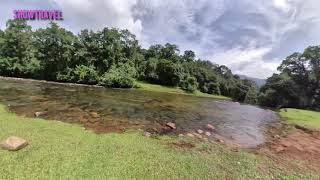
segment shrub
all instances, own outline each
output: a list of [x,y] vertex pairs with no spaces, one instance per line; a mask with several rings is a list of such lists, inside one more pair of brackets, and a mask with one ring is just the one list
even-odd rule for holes
[[123,64],[118,67],[114,66],[111,67],[111,68],[108,72],[104,74],[100,80],[99,84],[102,85],[106,87],[121,88],[131,88],[134,86],[134,82],[136,74],[136,69],[128,64]]
[[197,81],[195,77],[190,77],[190,76],[186,78],[187,79],[183,81],[180,86],[182,87],[180,88],[188,92],[192,93],[197,90],[198,86],[198,85]]

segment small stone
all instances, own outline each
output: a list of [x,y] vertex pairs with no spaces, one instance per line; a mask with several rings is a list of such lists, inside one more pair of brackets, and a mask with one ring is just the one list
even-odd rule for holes
[[47,111],[44,111],[40,112],[36,112],[34,113],[35,117],[44,117],[48,115],[48,112]]
[[96,112],[90,112],[90,116],[93,118],[99,118],[101,116]]
[[281,146],[280,146],[276,148],[276,152],[278,153],[285,150],[285,148]]
[[6,150],[13,151],[17,151],[27,146],[28,145],[27,141],[21,138],[13,136],[12,136],[8,138],[4,141],[0,143],[1,148]]
[[203,134],[205,132],[203,130],[199,129],[197,131],[198,134]]
[[185,136],[182,134],[177,135],[180,137],[181,137]]
[[281,137],[278,135],[276,135],[273,137],[279,139]]
[[145,132],[144,135],[146,137],[151,137],[152,134],[148,132]]
[[221,139],[218,139],[218,142],[223,143],[225,142]]
[[205,132],[206,137],[207,136],[211,136],[211,133],[209,132]]
[[208,123],[206,127],[210,130],[214,130],[215,128],[213,125],[209,124]]
[[194,137],[194,135],[190,133],[185,134],[190,137]]
[[172,129],[176,129],[176,124],[171,122],[167,123],[166,125]]
[[201,139],[203,137],[201,135],[197,133],[192,133],[195,135],[193,136],[197,136],[196,137]]

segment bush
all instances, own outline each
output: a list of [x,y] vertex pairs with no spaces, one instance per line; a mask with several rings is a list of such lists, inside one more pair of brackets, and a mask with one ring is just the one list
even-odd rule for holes
[[215,94],[220,95],[221,93],[219,86],[220,86],[219,83],[215,82],[216,83],[212,82],[210,83],[208,83],[207,87],[208,85],[208,91],[206,91],[210,94]]
[[176,64],[168,60],[162,59],[159,63],[157,68],[157,72],[159,79],[159,83],[163,85],[173,86],[177,86],[180,82],[183,76],[183,69],[181,65],[180,64]]
[[125,64],[121,65],[119,67],[113,66],[111,68],[108,72],[104,74],[100,80],[99,84],[105,86],[105,87],[120,88],[131,88],[134,86],[134,82],[136,74],[136,69],[128,64]]
[[192,93],[197,90],[198,86],[198,85],[197,81],[195,77],[187,77],[185,81],[182,82],[180,86],[182,87],[180,88],[190,93]]
[[78,65],[75,69],[67,68],[62,72],[59,72],[57,75],[57,79],[58,81],[69,82],[85,84],[97,84],[99,79],[98,74],[93,66]]

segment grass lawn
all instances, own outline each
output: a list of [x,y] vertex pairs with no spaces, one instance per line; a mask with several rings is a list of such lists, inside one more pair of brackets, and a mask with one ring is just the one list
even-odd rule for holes
[[294,109],[287,108],[285,109],[281,109],[280,114],[280,116],[284,118],[290,123],[291,123],[306,127],[307,128],[316,129],[320,129],[320,112],[310,111],[306,110]]
[[231,98],[224,96],[218,95],[214,95],[203,93],[199,91],[197,91],[193,93],[188,93],[177,87],[176,88],[172,87],[163,86],[161,85],[151,84],[139,81],[136,81],[135,83],[138,88],[137,89],[149,91],[163,92],[170,93],[182,94],[187,95],[191,95],[199,97],[206,97],[223,100],[231,100]]
[[[168,145],[169,143],[183,140],[192,141],[192,140],[163,136],[158,138],[148,138],[143,136],[141,132],[128,132],[121,134],[96,134],[90,131],[84,130],[81,126],[53,121],[20,117],[10,113],[5,110],[4,106],[0,106],[0,140],[4,139],[12,135],[18,136],[25,139],[30,143],[27,147],[17,152],[9,152],[4,150],[0,150],[0,179],[102,179],[222,179],[270,179],[271,176],[277,179],[282,178],[308,179],[315,178],[317,173],[303,170],[299,171],[294,168],[283,171],[277,164],[265,157],[240,150],[239,152],[233,151],[226,147],[219,145],[203,143],[195,143],[196,147],[191,149],[182,149],[174,148]],[[264,170],[260,170],[262,166]]]

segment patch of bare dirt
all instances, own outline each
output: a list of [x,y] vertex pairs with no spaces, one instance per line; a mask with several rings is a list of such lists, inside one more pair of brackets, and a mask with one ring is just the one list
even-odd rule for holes
[[[279,156],[282,158],[286,158],[294,160],[298,160],[302,162],[311,169],[318,170],[320,169],[320,131],[306,129],[298,126],[295,126],[288,129],[291,129],[289,133],[285,133],[281,135],[276,135],[268,142],[258,147],[256,150],[258,153],[262,153],[266,155],[271,155],[276,157]],[[288,128],[288,125],[282,129],[272,128],[271,132],[280,132],[280,131]]]

